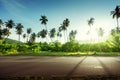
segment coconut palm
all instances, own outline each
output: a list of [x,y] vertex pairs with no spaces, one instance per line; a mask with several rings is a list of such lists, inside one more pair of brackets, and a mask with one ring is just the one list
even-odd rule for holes
[[91,17],[88,21],[87,20],[89,27],[90,25],[90,30],[86,33],[89,34],[91,33],[91,27],[94,23],[94,21],[95,19]]
[[[6,25],[5,23],[7,29],[10,31],[10,29],[12,29],[15,25],[14,21],[11,19],[9,20],[6,22],[5,21]],[[9,34],[7,37],[8,39]]]
[[32,33],[30,38],[30,42],[33,43],[35,42],[36,38],[36,34],[34,33]]
[[31,28],[27,28],[27,43],[28,41],[29,35],[31,34],[32,30]]
[[23,38],[25,39],[26,38],[26,34],[23,34]]
[[47,30],[43,29],[44,30],[40,31],[40,34],[41,38],[46,38],[47,32]]
[[76,29],[75,32],[73,29],[69,34],[69,39],[70,41],[74,41],[75,39],[75,37],[77,33]]
[[10,34],[9,30],[6,28],[5,27],[2,31],[2,34],[5,38],[5,36],[9,36]]
[[19,43],[20,41],[20,35],[22,34],[23,30],[22,31],[23,25],[20,23],[19,22],[16,26],[16,32],[19,36]]
[[6,23],[6,27],[10,30],[11,29],[15,26],[15,24],[13,20],[7,20],[9,21],[5,22]]
[[118,19],[120,16],[120,6],[116,6],[115,10],[110,12],[112,13],[111,14],[113,18],[116,18],[117,23],[117,27],[119,27],[119,24]]
[[2,39],[2,30],[3,22],[0,18],[0,39]]
[[54,28],[53,27],[50,31],[49,35],[51,39],[52,42],[52,38],[54,38],[56,34],[56,29]]
[[[7,38],[11,33],[10,32],[7,28],[2,29],[4,30],[0,30],[2,31],[2,35],[4,39],[3,42],[4,44]],[[5,38],[5,36],[6,36],[6,37]]]
[[3,25],[4,24],[2,20],[0,18],[0,30]]
[[66,32],[66,36],[67,34],[67,27],[69,26],[70,22],[68,18],[66,18],[63,22],[59,28],[59,30],[65,31],[64,32],[64,38],[66,42],[65,30]]
[[40,18],[41,24],[45,25],[47,31],[47,25],[46,27],[48,20],[46,16],[41,16],[41,20]]
[[90,29],[93,24],[95,19],[91,17],[88,21],[88,25],[90,26]]

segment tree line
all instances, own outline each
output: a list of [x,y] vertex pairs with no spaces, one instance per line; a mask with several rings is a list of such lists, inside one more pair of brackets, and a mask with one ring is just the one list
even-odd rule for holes
[[[65,50],[72,51],[83,51],[81,50],[86,51],[84,50],[89,51],[94,51],[95,48],[95,51],[107,51],[107,50],[114,51],[119,51],[120,49],[119,42],[120,44],[120,30],[119,23],[118,19],[120,18],[120,6],[116,6],[116,8],[112,11],[111,12],[112,17],[115,18],[116,18],[117,26],[116,28],[111,30],[111,35],[108,40],[105,41],[107,42],[100,43],[90,44],[92,43],[85,44],[81,44],[81,45],[77,42],[75,42],[75,38],[77,33],[77,30],[71,30],[71,32],[70,32],[68,37],[67,32],[67,31],[70,24],[70,20],[67,18],[64,20],[63,21],[61,25],[60,23],[60,27],[58,27],[57,31],[56,28],[53,28],[49,31],[48,32],[47,25],[48,20],[47,17],[44,15],[43,14],[39,20],[40,21],[43,26],[44,24],[44,29],[43,29],[37,33],[33,32],[32,33],[32,28],[27,28],[26,33],[23,34],[24,31],[23,30],[24,26],[21,23],[15,24],[13,20],[11,19],[6,22],[3,22],[1,18],[0,21],[0,40],[2,40],[2,43],[6,44],[5,43],[5,39],[9,38],[9,35],[11,35],[11,29],[15,28],[16,32],[17,36],[18,34],[18,39],[20,43],[21,35],[24,39],[25,43],[31,45],[31,44],[35,44],[36,45],[30,46],[33,48],[34,46],[36,50],[36,47],[39,48],[44,51],[44,50],[63,51],[67,51]],[[49,43],[41,43],[41,41],[40,42],[37,46],[36,44],[35,41],[37,37],[39,40],[47,38],[46,39],[47,41],[48,35],[50,38],[52,43],[48,44]],[[88,30],[87,34],[88,36],[91,32],[91,28],[94,23],[95,18],[91,17],[87,22],[90,27],[89,32]],[[55,37],[56,35],[58,38],[58,39],[62,37],[63,36],[64,36],[64,41],[66,41],[66,43],[64,44],[62,44],[58,41],[53,41],[53,40]],[[99,35],[102,39],[102,37],[104,34],[104,30],[101,28],[99,28],[98,33],[98,37]],[[16,50],[22,49],[24,48],[24,46],[23,48],[24,44],[21,48],[19,44],[19,49]],[[107,47],[109,49],[106,49],[106,45]],[[100,49],[98,50],[97,49],[98,47]],[[4,46],[3,44],[2,48]],[[27,48],[29,49],[28,46]],[[62,34],[63,31],[63,35]],[[54,49],[58,49],[56,50]],[[96,48],[95,47],[96,45]]]

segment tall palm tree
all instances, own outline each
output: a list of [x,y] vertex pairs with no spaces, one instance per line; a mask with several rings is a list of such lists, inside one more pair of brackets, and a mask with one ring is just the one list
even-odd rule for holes
[[77,33],[76,29],[75,32],[73,29],[69,34],[69,39],[70,41],[74,41]]
[[29,36],[32,32],[32,29],[31,28],[27,28],[27,43],[28,41]]
[[[11,19],[9,20],[6,22],[5,21],[6,25],[5,23],[6,27],[7,29],[8,27],[9,32],[11,28],[12,29],[15,25],[14,21]],[[9,34],[7,37],[8,39]]]
[[41,20],[40,18],[41,24],[45,25],[47,31],[47,25],[46,27],[48,20],[46,16],[41,16]]
[[25,43],[26,34],[23,34],[24,41]]
[[2,39],[2,28],[3,24],[4,24],[2,20],[0,18],[0,39]]
[[19,43],[20,41],[20,35],[22,34],[23,30],[22,31],[23,25],[20,23],[19,22],[16,26],[16,32],[19,36]]
[[[87,21],[89,26],[90,26],[90,31],[89,29],[88,34],[92,33],[91,32],[91,27],[93,24],[95,19],[92,17]],[[90,35],[90,41],[89,50],[90,52],[91,42],[91,37]]]
[[30,42],[33,43],[35,42],[36,38],[36,34],[34,33],[32,33],[30,38]]
[[56,34],[56,29],[54,28],[53,27],[50,31],[49,35],[51,39],[52,42],[52,38],[54,38]]
[[2,27],[4,23],[3,22],[1,18],[0,21],[0,30],[1,28]]
[[67,34],[67,27],[69,26],[70,22],[68,18],[66,18],[63,22],[59,28],[59,30],[60,30],[64,31],[64,39],[66,43],[66,38],[69,39],[65,36],[65,30],[66,32],[66,36]]
[[110,12],[112,13],[111,14],[114,19],[115,17],[117,22],[117,26],[119,29],[119,24],[118,19],[120,16],[120,6],[116,6],[115,10]]

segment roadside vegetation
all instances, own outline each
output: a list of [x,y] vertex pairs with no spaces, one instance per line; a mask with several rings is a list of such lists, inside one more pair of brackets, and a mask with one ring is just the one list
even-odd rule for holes
[[[90,41],[87,43],[83,43],[76,41],[76,34],[79,32],[76,30],[71,30],[68,35],[68,28],[70,24],[70,21],[67,17],[58,28],[59,29],[53,28],[48,31],[48,29],[47,24],[48,20],[46,16],[42,15],[40,19],[39,19],[42,25],[44,25],[44,29],[43,29],[36,33],[34,32],[32,32],[32,28],[27,28],[27,30],[25,31],[23,31],[24,26],[21,23],[15,24],[13,20],[11,19],[6,22],[3,22],[1,18],[0,21],[0,55],[32,55],[49,56],[67,56],[76,55],[74,56],[83,55],[120,55],[120,31],[119,22],[118,20],[120,16],[120,6],[116,6],[116,7],[114,11],[110,11],[114,19],[115,17],[117,21],[117,26],[116,28],[111,30],[109,38],[105,41],[102,41],[102,38],[104,34],[104,30],[101,28],[95,33],[98,34],[99,38],[99,42],[96,42]],[[18,36],[18,41],[14,41],[9,39],[9,35],[11,35],[11,29],[15,29]],[[87,33],[88,37],[91,32],[91,29],[94,28],[93,26],[95,18],[93,18],[91,17],[88,21],[88,26],[90,26],[90,30]],[[64,38],[64,42],[66,43],[61,43],[59,39],[63,36]],[[21,42],[21,37],[25,38],[24,39],[24,42]],[[36,42],[36,39],[39,39],[39,42]],[[50,39],[50,42],[47,42],[48,39]],[[56,39],[58,40],[55,40]]]

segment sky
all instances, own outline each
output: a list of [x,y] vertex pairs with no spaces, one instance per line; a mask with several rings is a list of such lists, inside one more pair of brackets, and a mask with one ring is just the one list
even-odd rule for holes
[[[113,11],[115,9],[116,5],[120,5],[120,0],[0,0],[0,19],[1,19],[5,22],[10,19],[14,20],[15,23],[22,23],[24,27],[24,31],[23,34],[26,33],[26,29],[28,28],[32,28],[32,32],[34,32],[36,33],[45,28],[43,24],[42,26],[41,23],[39,20],[41,17],[41,15],[45,15],[47,17],[48,21],[47,25],[48,29],[49,30],[53,28],[59,29],[58,28],[63,21],[64,20],[67,18],[70,20],[70,24],[68,28],[68,35],[71,30],[77,30],[76,40],[79,41],[83,41],[88,40],[90,36],[86,35],[86,34],[90,28],[88,25],[87,21],[92,17],[95,19],[93,24],[91,33],[92,39],[96,39],[98,38],[97,33],[98,28],[100,28],[100,27],[104,29],[104,34],[103,38],[105,39],[108,38],[111,29],[112,29],[116,27],[116,19],[113,19],[109,12]],[[18,40],[18,35],[16,35],[15,30],[14,28],[11,32],[11,35],[8,37],[17,40]],[[59,40],[63,41],[63,37]],[[24,41],[22,38],[20,39],[23,41]],[[38,41],[37,39],[36,41]]]

